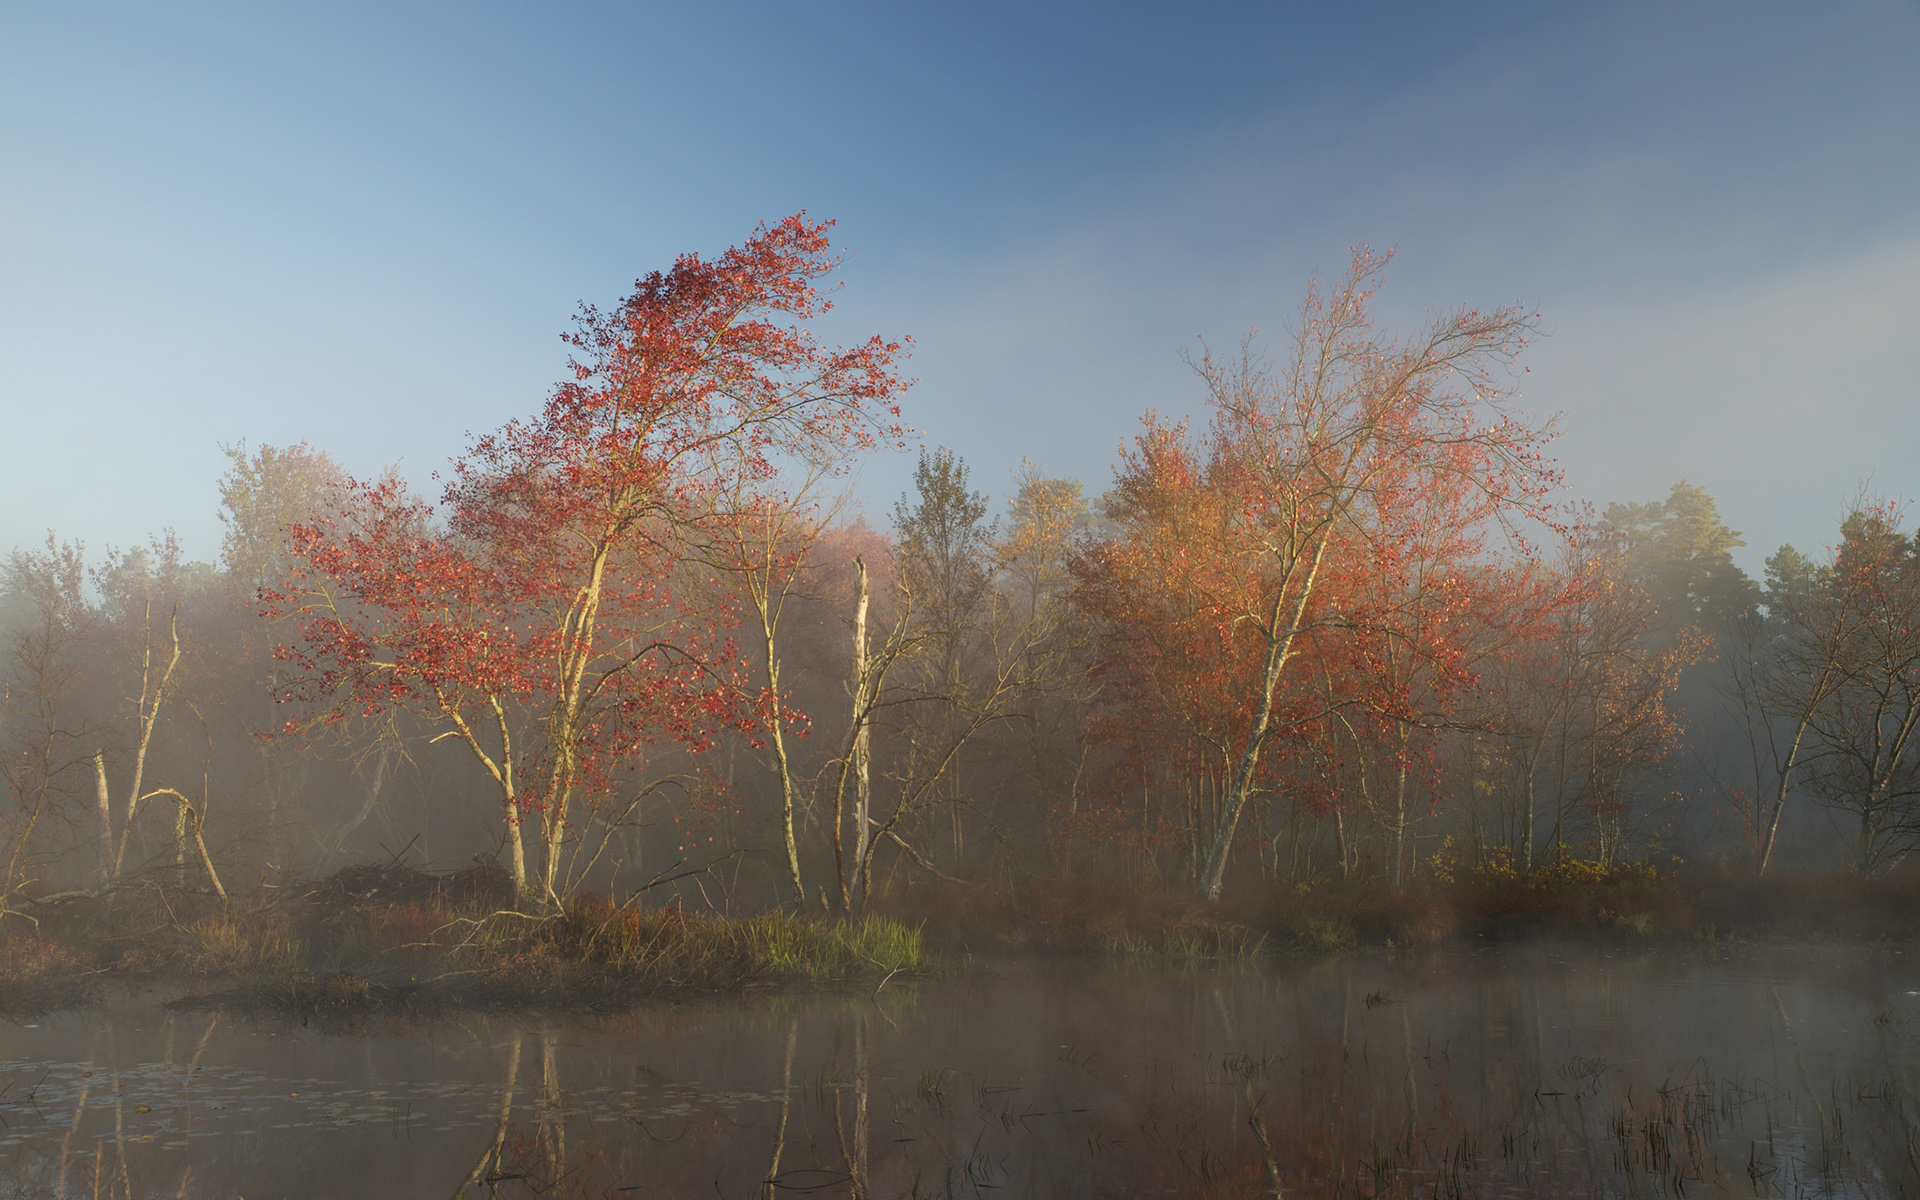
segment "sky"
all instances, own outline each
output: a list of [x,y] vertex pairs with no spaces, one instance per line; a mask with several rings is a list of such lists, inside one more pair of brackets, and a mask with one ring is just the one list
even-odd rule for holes
[[[1204,401],[1182,353],[1257,329],[1277,346],[1310,278],[1338,274],[1356,243],[1396,250],[1376,311],[1391,330],[1453,305],[1517,304],[1540,314],[1520,406],[1555,427],[1569,501],[1655,500],[1682,478],[1706,489],[1749,544],[1737,557],[1752,573],[1778,543],[1824,547],[1854,495],[1920,498],[1920,2],[1883,3],[686,5],[0,5],[0,550],[59,534],[100,550],[176,531],[189,558],[217,559],[222,445],[309,442],[365,476],[395,462],[421,492],[472,437],[535,411],[566,365],[561,338],[580,302],[608,305],[681,252],[715,253],[796,210],[831,219],[847,260],[826,337],[912,336],[906,418],[920,439],[958,452],[980,489],[1004,498],[1023,459],[1101,492],[1143,412],[1204,416]],[[861,466],[854,499],[880,525],[911,477],[912,455],[891,454]]]

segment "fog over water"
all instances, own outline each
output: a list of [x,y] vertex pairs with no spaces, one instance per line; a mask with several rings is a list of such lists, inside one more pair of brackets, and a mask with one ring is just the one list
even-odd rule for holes
[[573,1021],[474,1015],[430,1027],[329,1029],[160,1008],[142,997],[0,1030],[1,1185],[22,1196],[161,1195],[192,1197],[863,1195],[1149,1196],[1532,1195],[1896,1196],[1920,1185],[1909,1147],[1920,1110],[1920,970],[1902,953],[1534,950],[1291,959],[1268,967],[1183,970],[1017,963],[873,995],[790,997],[645,1008],[626,1016]]

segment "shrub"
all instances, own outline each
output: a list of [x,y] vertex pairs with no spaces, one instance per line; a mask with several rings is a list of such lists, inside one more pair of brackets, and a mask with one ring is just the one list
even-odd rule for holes
[[14,934],[0,941],[0,979],[9,983],[17,983],[67,977],[92,971],[96,957],[89,951],[72,946],[56,938],[35,934]]

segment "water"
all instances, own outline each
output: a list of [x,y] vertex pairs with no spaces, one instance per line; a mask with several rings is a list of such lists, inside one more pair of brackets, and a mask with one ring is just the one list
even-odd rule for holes
[[1368,956],[1195,970],[1126,968],[1082,962],[1002,965],[965,977],[862,994],[668,1006],[596,1021],[476,1016],[419,1029],[334,1030],[160,1008],[149,995],[0,1030],[0,1195],[42,1197],[523,1197],[993,1196],[997,1197],[1498,1195],[1719,1196],[1920,1194],[1920,965],[1895,952],[1613,953],[1540,950]]

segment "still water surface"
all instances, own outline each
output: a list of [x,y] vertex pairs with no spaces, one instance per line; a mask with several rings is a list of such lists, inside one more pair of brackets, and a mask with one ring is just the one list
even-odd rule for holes
[[1162,1197],[1446,1195],[1693,1196],[1920,1195],[1920,966],[1899,953],[1839,950],[1639,954],[1533,949],[1303,960],[1191,971],[1079,963],[1005,964],[959,978],[851,995],[672,1005],[594,1020],[472,1016],[424,1028],[339,1030],[160,1008],[148,997],[0,1028],[0,1197],[706,1197],[823,1196]]

